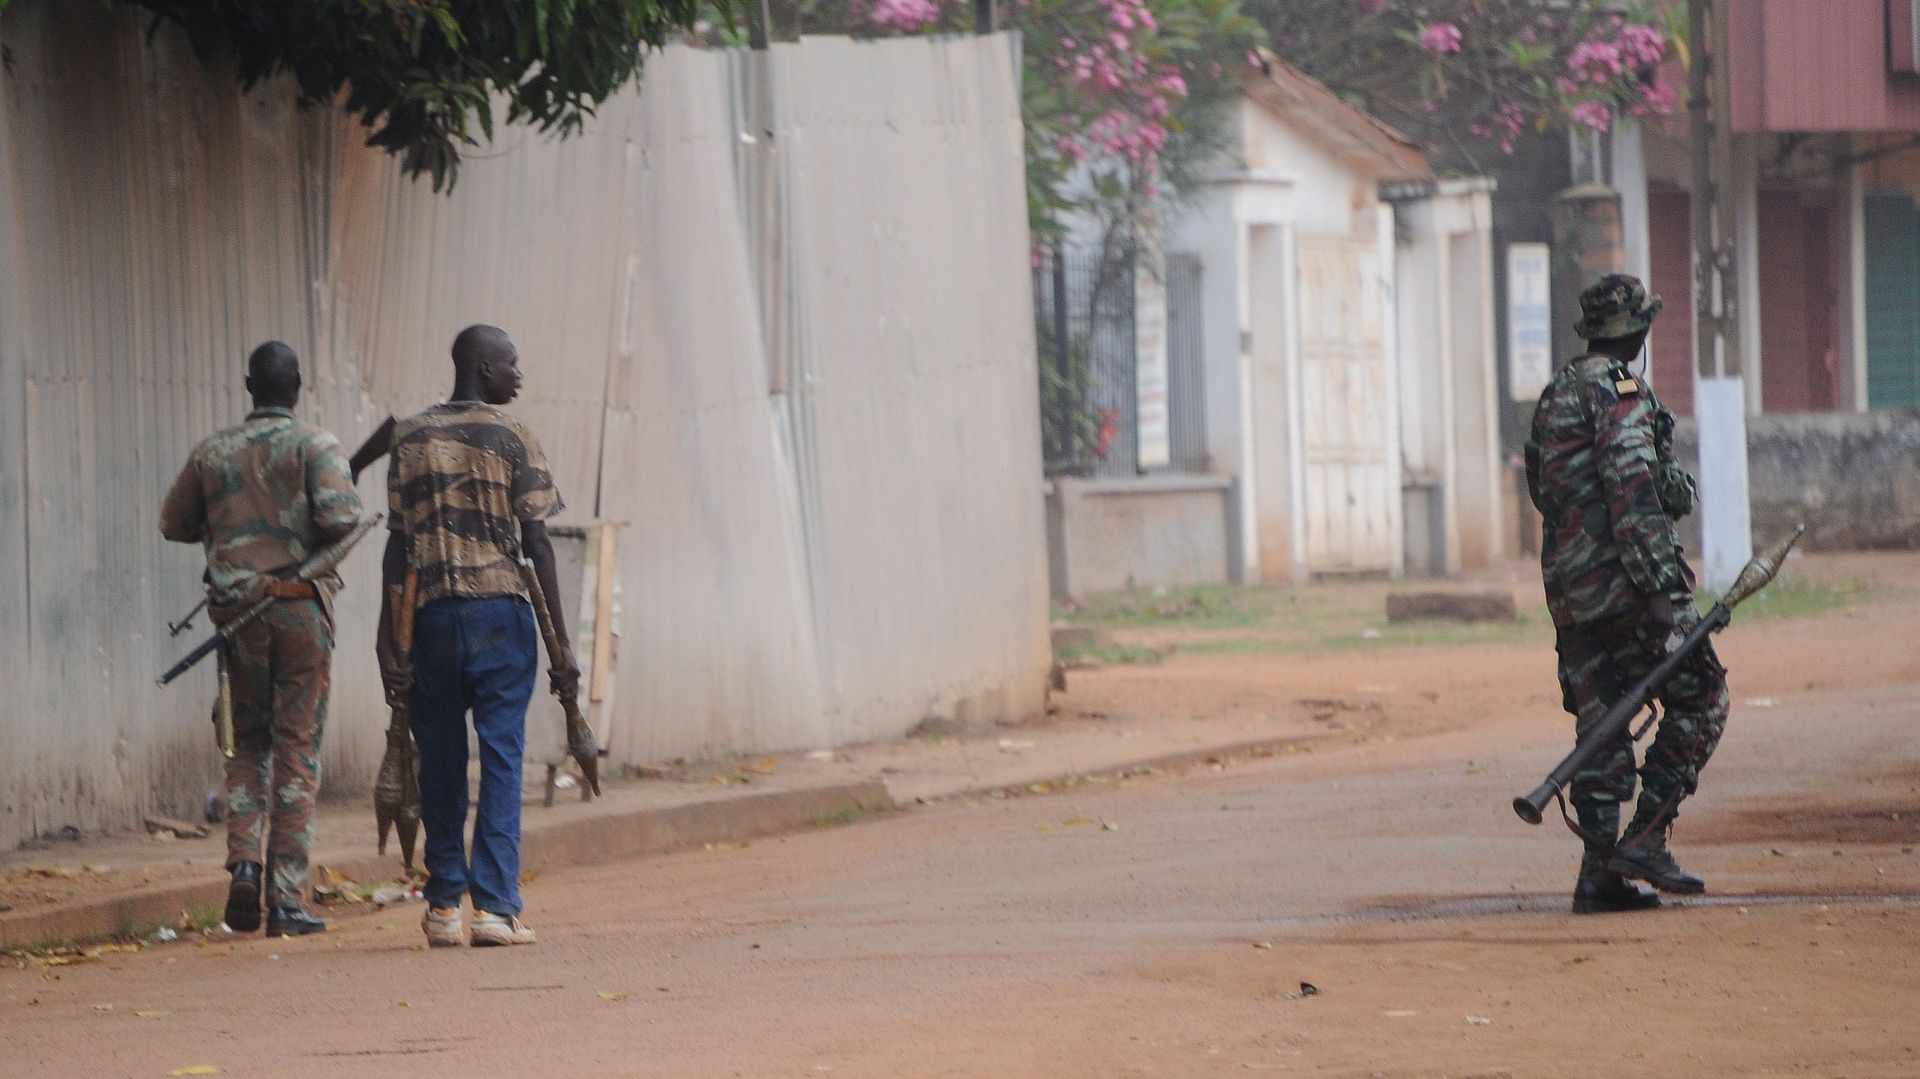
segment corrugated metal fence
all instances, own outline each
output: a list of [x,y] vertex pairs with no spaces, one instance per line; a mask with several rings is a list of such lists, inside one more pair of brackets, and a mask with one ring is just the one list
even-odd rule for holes
[[[353,445],[383,416],[432,404],[451,382],[446,347],[463,324],[494,321],[516,336],[529,384],[519,411],[542,436],[573,518],[623,521],[621,687],[611,750],[617,762],[813,746],[898,734],[926,715],[1022,716],[1041,707],[1048,660],[1044,539],[1034,462],[1039,453],[1016,74],[1004,38],[860,44],[821,38],[755,55],[672,48],[650,60],[644,89],[609,100],[585,135],[561,144],[517,128],[472,159],[451,199],[436,196],[360,145],[361,130],[323,111],[297,111],[282,86],[242,97],[164,29],[147,45],[141,20],[30,2],[9,6],[0,28],[14,64],[0,79],[0,678],[8,690],[0,768],[0,843],[66,826],[107,829],[154,809],[189,811],[216,776],[206,719],[207,670],[159,693],[151,679],[181,651],[162,626],[196,597],[200,554],[158,539],[156,503],[195,440],[244,415],[243,356],[260,339],[288,340],[307,367],[303,413]],[[334,791],[364,787],[379,756],[384,718],[371,654],[378,544],[348,563],[325,761]],[[379,476],[367,476],[362,497],[381,505]]]

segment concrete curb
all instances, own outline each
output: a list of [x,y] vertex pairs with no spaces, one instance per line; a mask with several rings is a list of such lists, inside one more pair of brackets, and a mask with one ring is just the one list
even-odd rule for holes
[[[819,823],[894,805],[883,784],[874,780],[702,801],[665,808],[651,807],[529,826],[523,834],[522,870],[543,871],[671,852],[716,842],[734,842],[801,829]],[[216,876],[203,882],[161,885],[144,891],[52,909],[0,915],[0,949],[31,948],[53,943],[88,942],[139,932],[157,925],[176,925],[183,912],[217,910],[225,903],[226,884]],[[392,856],[368,856],[326,862],[327,867],[354,881],[369,882],[393,879],[398,865]]]
[[1308,747],[1330,740],[1330,735],[1322,733],[1271,737],[1204,747],[1149,756],[1123,762],[1098,766],[1083,773],[1049,774],[1011,782],[981,785],[915,798],[915,804],[931,804],[958,799],[988,797],[998,792],[1013,797],[1033,795],[1027,789],[1031,784],[1045,782],[1058,785],[1079,775],[1109,776],[1120,775],[1141,769],[1172,770],[1225,761],[1230,758],[1260,759],[1273,757],[1297,747]]

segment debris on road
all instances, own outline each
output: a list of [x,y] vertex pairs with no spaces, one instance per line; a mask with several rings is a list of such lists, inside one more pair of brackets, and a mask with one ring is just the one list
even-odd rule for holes
[[203,825],[158,815],[149,815],[143,819],[148,832],[153,834],[170,833],[172,838],[183,839],[197,839],[204,838],[209,834],[207,828]]
[[1470,1015],[1466,1015],[1465,1020],[1468,1025],[1479,1026],[1490,1026],[1493,1022],[1492,1018]]

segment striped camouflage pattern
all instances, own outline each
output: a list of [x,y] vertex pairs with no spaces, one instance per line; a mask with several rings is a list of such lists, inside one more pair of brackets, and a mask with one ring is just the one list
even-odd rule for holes
[[[1663,710],[1640,770],[1643,804],[1671,806],[1696,790],[1699,774],[1719,742],[1730,708],[1725,673],[1709,640],[1689,656],[1656,694]],[[1663,659],[1671,648],[1699,619],[1691,605],[1677,611],[1673,628],[1645,622],[1561,631],[1556,642],[1564,707],[1576,717],[1576,739],[1584,737],[1612,703]],[[1570,795],[1576,804],[1623,804],[1633,798],[1635,765],[1631,741],[1624,732],[1604,748],[1571,780]]]
[[[1694,577],[1675,535],[1674,520],[1693,509],[1694,483],[1673,458],[1673,417],[1646,386],[1610,357],[1587,354],[1562,368],[1541,395],[1525,454],[1530,494],[1543,516],[1542,574],[1553,620],[1564,709],[1576,717],[1576,738],[1584,735],[1622,694],[1660,662],[1698,619],[1692,596]],[[1640,768],[1638,822],[1670,821],[1681,799],[1695,791],[1700,773],[1718,742],[1729,711],[1725,671],[1708,641],[1687,658],[1657,694],[1664,711]],[[1617,820],[1617,808],[1635,797],[1635,760],[1631,741],[1624,733],[1604,748],[1573,778],[1569,794],[1584,820]],[[1653,597],[1665,596],[1672,611],[1672,624],[1653,617]]]
[[453,596],[474,598],[526,594],[517,565],[521,522],[546,520],[564,509],[539,443],[528,427],[495,407],[477,402],[449,402],[400,421],[395,430],[388,484],[391,528],[408,536],[410,564],[419,572],[418,604]]
[[240,628],[228,645],[228,662],[233,696],[234,756],[226,762],[229,867],[241,861],[263,862],[266,867],[269,904],[276,907],[301,906],[307,889],[315,831],[314,814],[321,781],[320,746],[327,719],[333,639],[331,620],[315,600],[280,601],[271,605],[263,616]]
[[[201,543],[206,547],[209,599],[216,619],[227,617],[262,596],[266,577],[298,567],[316,549],[357,522],[363,510],[338,441],[332,434],[295,419],[289,409],[257,408],[239,425],[220,431],[198,445],[161,504],[161,531],[168,540]],[[328,612],[341,580],[335,572],[315,582]]]
[[[1692,571],[1686,565],[1662,491],[1686,476],[1671,459],[1671,416],[1646,386],[1610,357],[1586,354],[1562,368],[1542,393],[1533,420],[1526,460],[1530,497],[1543,516],[1542,569],[1549,610],[1557,628],[1591,625],[1644,614],[1650,597],[1664,593],[1678,606],[1691,604]],[[1669,433],[1663,441],[1655,436],[1661,426]],[[1687,502],[1691,501],[1691,479],[1686,479]],[[1662,460],[1660,442],[1665,441],[1667,460]]]

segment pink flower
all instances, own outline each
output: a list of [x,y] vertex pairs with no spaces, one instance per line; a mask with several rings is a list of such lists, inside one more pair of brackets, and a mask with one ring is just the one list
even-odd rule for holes
[[1631,65],[1640,66],[1659,62],[1665,54],[1666,43],[1663,35],[1652,27],[1635,23],[1621,29],[1615,43],[1619,51]]
[[1596,102],[1584,102],[1572,108],[1571,119],[1600,133],[1609,130],[1611,123],[1611,113],[1606,106]]
[[933,0],[875,0],[870,15],[872,21],[881,26],[908,32],[917,31],[937,21],[941,12]]
[[1176,96],[1186,96],[1189,91],[1187,84],[1182,75],[1177,72],[1172,72],[1162,76],[1156,81],[1155,85],[1169,94]]
[[1621,73],[1626,65],[1619,49],[1611,43],[1596,41],[1583,41],[1573,49],[1567,64],[1577,78],[1584,78],[1595,83],[1607,82]]
[[1571,97],[1580,93],[1580,85],[1572,79],[1562,76],[1555,79],[1555,86],[1561,95]]
[[1420,48],[1434,55],[1442,55],[1461,52],[1462,42],[1462,33],[1456,25],[1449,23],[1434,23],[1423,28],[1418,35],[1418,43]]
[[1672,113],[1678,105],[1678,90],[1676,86],[1662,81],[1656,81],[1643,87],[1641,100],[1631,108],[1635,115],[1667,115]]

